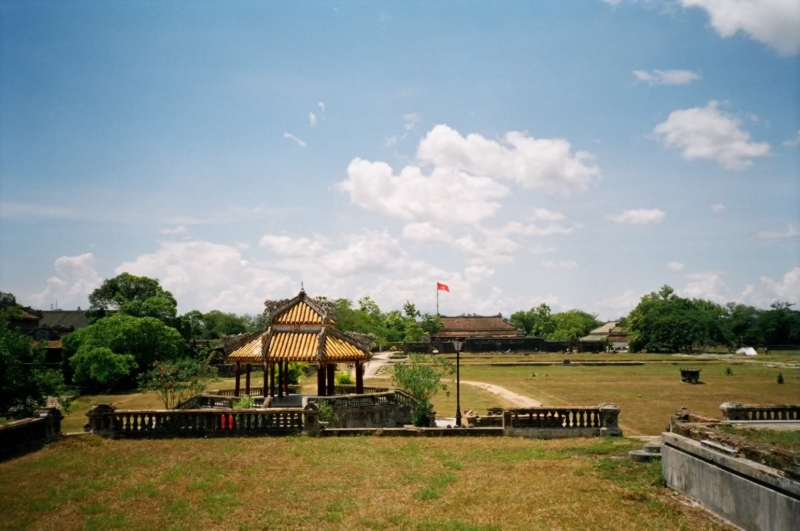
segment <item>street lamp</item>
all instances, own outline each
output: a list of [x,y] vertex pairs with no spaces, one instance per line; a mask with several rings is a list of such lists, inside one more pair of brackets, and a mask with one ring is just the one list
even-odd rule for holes
[[452,343],[457,355],[457,398],[456,421],[456,425],[461,428],[462,422],[462,418],[460,406],[460,352],[465,342],[459,339],[454,339]]

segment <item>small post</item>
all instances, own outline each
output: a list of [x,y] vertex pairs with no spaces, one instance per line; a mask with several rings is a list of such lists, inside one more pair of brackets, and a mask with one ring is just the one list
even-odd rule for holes
[[302,433],[305,435],[313,436],[318,434],[320,430],[319,415],[319,407],[313,402],[306,405],[303,410],[303,426]]
[[618,420],[620,408],[614,404],[610,403],[605,403],[598,406],[600,413],[600,435],[605,436],[622,436],[622,431],[619,427]]
[[250,396],[251,369],[252,365],[248,362],[246,365],[246,373],[245,394],[246,396]]
[[113,434],[114,428],[114,421],[113,416],[116,409],[113,405],[107,404],[97,404],[90,409],[86,414],[88,418],[88,422],[85,427],[85,431],[96,434],[107,436]]
[[[452,342],[457,355],[457,399],[456,420],[456,424],[458,427],[462,427],[462,418],[460,404],[460,352],[463,347],[463,343],[460,339],[456,339]],[[438,289],[437,292],[438,295]]]

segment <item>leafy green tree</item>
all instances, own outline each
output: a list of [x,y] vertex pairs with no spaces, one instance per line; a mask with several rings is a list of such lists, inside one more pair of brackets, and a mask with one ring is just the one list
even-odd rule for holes
[[0,319],[0,417],[22,418],[29,416],[38,408],[45,407],[49,397],[63,398],[67,392],[63,377],[59,371],[45,368],[46,349],[43,344],[35,345],[29,337],[10,329],[7,321]]
[[[74,377],[84,387],[92,390],[133,387],[136,376],[148,368],[157,360],[169,361],[177,359],[180,355],[183,344],[183,339],[177,330],[152,317],[139,318],[126,315],[115,315],[103,319],[64,337],[62,367],[67,377]],[[99,366],[105,362],[111,364],[113,368],[105,371]],[[123,374],[125,368],[129,369]]]
[[394,369],[393,380],[396,386],[405,391],[417,400],[417,404],[412,412],[412,416],[415,425],[420,426],[428,425],[429,420],[428,416],[431,410],[431,398],[441,390],[447,391],[447,385],[442,380],[455,372],[455,367],[448,359],[426,355],[411,353],[407,361],[395,364]]
[[443,324],[439,315],[435,314],[426,313],[421,315],[420,326],[425,334],[432,335],[437,333],[443,328]]
[[726,309],[728,316],[728,327],[735,343],[740,345],[758,345],[763,344],[763,338],[760,329],[756,326],[763,311],[754,307],[731,302],[726,305]]
[[580,310],[574,309],[552,315],[552,320],[554,327],[554,331],[548,335],[547,339],[555,341],[560,341],[577,340],[586,335],[593,329],[601,325],[596,316]]
[[139,389],[145,391],[153,391],[157,392],[166,409],[173,409],[181,402],[204,391],[210,382],[216,378],[216,369],[201,361],[185,358],[175,361],[155,361],[151,368],[139,376]]
[[755,327],[757,331],[761,336],[765,344],[774,345],[800,345],[800,312],[791,308],[793,304],[781,301],[776,301],[770,306],[770,310],[767,310],[761,313]]
[[163,289],[157,280],[146,277],[138,277],[125,272],[115,277],[104,281],[100,288],[93,291],[89,296],[90,308],[86,313],[90,324],[115,313],[137,317],[152,317],[170,325],[174,325],[177,313],[177,302],[171,293]]
[[538,306],[527,311],[520,311],[516,312],[510,316],[509,322],[518,328],[524,330],[527,336],[536,336],[548,338],[555,330],[555,325],[553,321],[552,312],[550,308],[547,304],[543,303]]

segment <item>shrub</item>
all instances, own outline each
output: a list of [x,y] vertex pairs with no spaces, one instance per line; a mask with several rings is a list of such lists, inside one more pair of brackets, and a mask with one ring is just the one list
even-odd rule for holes
[[779,384],[783,384],[784,382],[784,377],[782,373],[779,373],[777,377],[777,383]]
[[727,366],[724,373],[726,376],[730,376],[734,374],[731,368],[732,367]]
[[106,347],[100,347],[88,345],[83,345],[71,359],[70,363],[74,371],[73,378],[74,382],[89,390],[110,389],[127,377],[136,366],[135,358],[128,354],[118,354]]
[[251,409],[255,407],[255,401],[252,397],[248,396],[241,396],[238,400],[234,401],[233,405],[233,409]]
[[415,406],[412,409],[411,414],[412,424],[417,427],[426,427],[430,425],[430,422],[433,411],[432,404],[427,400],[417,402]]
[[145,391],[156,391],[167,409],[174,409],[178,403],[205,390],[209,382],[216,377],[216,369],[201,361],[186,358],[175,362],[155,362],[150,370],[142,374],[139,378],[139,389]]
[[336,376],[336,383],[339,385],[353,385],[354,381],[350,374],[346,373],[337,373]]
[[334,409],[332,405],[328,401],[324,400],[319,400],[317,404],[319,411],[319,415],[320,421],[327,422],[334,421],[337,417]]

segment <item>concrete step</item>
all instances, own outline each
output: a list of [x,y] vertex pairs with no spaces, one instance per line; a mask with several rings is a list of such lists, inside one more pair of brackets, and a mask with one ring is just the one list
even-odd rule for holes
[[656,454],[661,454],[661,444],[659,443],[649,443],[644,446],[644,451],[649,453]]
[[629,457],[632,461],[643,462],[649,462],[653,460],[660,460],[661,458],[660,453],[653,453],[643,450],[634,450],[628,452]]

